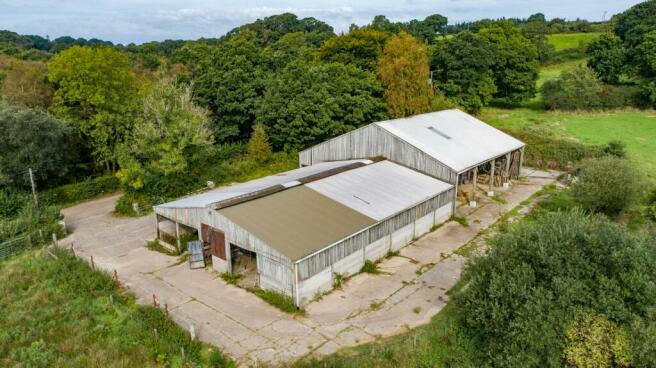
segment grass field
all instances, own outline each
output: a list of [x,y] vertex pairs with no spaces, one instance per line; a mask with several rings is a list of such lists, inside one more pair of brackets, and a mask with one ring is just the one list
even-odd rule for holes
[[574,48],[578,47],[582,45],[586,45],[601,35],[601,33],[561,33],[555,34],[548,35],[548,42],[555,46],[556,51],[558,51],[570,48]]
[[585,59],[580,59],[578,60],[573,60],[561,63],[544,66],[540,68],[539,76],[536,84],[539,89],[546,81],[553,80],[557,79],[563,71],[570,70],[579,65],[587,63]]
[[39,249],[0,262],[0,367],[198,367],[234,367],[216,348],[210,348],[190,338],[189,334],[171,320],[165,317],[161,309],[136,305],[131,294],[116,288],[110,276],[94,271],[84,262],[63,251],[55,251],[57,260]]
[[551,113],[543,111],[528,109],[507,109],[489,108],[483,110],[480,115],[481,119],[497,127],[512,131],[533,125],[538,125],[549,129],[559,136],[572,137],[584,143],[595,144],[604,144],[612,140],[619,140],[625,143],[628,155],[639,167],[643,168],[647,176],[652,180],[656,180],[656,111],[651,110],[643,111],[630,111],[587,113]]

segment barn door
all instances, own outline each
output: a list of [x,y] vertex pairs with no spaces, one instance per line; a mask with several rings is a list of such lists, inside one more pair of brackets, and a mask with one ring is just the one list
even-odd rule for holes
[[201,223],[201,240],[205,243],[210,243],[209,227],[207,224]]
[[223,260],[226,260],[225,241],[225,235],[223,231],[218,230],[211,228],[209,232],[210,236],[210,241],[213,255]]

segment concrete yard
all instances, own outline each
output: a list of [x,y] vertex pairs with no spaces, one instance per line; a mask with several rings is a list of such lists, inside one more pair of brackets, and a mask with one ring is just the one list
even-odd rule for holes
[[504,204],[483,198],[477,208],[460,207],[457,212],[467,218],[469,226],[465,227],[453,221],[422,237],[400,251],[400,255],[380,261],[379,267],[385,272],[379,275],[359,274],[348,280],[343,286],[306,306],[307,316],[293,316],[280,311],[246,290],[225,283],[218,274],[210,270],[190,270],[186,262],[180,263],[177,258],[145,249],[146,241],[155,237],[155,215],[136,218],[117,217],[112,213],[117,196],[107,197],[83,203],[64,210],[66,224],[74,233],[60,243],[64,246],[73,246],[77,255],[88,261],[92,255],[96,265],[111,272],[116,270],[122,283],[138,296],[138,302],[151,303],[154,293],[161,305],[167,304],[172,318],[187,329],[192,326],[199,339],[218,346],[242,366],[257,362],[270,363],[283,363],[313,354],[330,354],[342,348],[400,333],[429,321],[449,301],[446,293],[458,280],[466,259],[454,253],[474,238],[482,230],[495,223],[502,214],[510,210],[544,186],[554,181],[557,174],[524,169],[526,179],[506,190],[497,188],[497,193],[508,202]]

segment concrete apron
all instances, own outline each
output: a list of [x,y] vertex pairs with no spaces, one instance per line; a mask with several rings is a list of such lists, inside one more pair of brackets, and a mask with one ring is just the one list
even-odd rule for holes
[[498,194],[506,200],[507,205],[483,198],[476,208],[461,206],[457,212],[459,216],[467,216],[469,227],[450,221],[401,250],[399,256],[381,261],[379,267],[384,273],[379,275],[359,274],[348,280],[340,290],[335,290],[306,306],[307,316],[301,317],[288,315],[269,305],[251,293],[223,282],[216,273],[206,270],[190,270],[187,263],[178,264],[178,259],[144,248],[145,240],[155,238],[155,220],[153,215],[134,219],[113,216],[112,211],[118,196],[107,197],[80,204],[64,210],[67,223],[75,232],[61,242],[62,247],[73,245],[78,256],[88,261],[93,255],[95,265],[110,272],[117,271],[122,284],[135,293],[140,303],[151,304],[154,293],[160,306],[167,305],[171,317],[184,328],[189,329],[201,340],[218,346],[241,365],[249,365],[258,362],[271,364],[288,362],[309,355],[331,354],[342,348],[372,341],[378,338],[397,334],[430,321],[448,301],[446,293],[458,280],[466,259],[453,253],[474,238],[482,230],[496,222],[500,215],[510,210],[544,186],[554,181],[557,174],[535,171],[523,171],[527,179],[506,189],[498,188]]

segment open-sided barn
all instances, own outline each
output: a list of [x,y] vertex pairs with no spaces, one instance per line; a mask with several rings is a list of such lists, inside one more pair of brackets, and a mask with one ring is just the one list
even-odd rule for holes
[[[318,293],[332,288],[335,277],[356,274],[367,260],[375,261],[400,248],[449,218],[455,210],[458,187],[477,182],[476,175],[487,175],[490,189],[519,175],[524,143],[458,110],[448,110],[440,112],[371,124],[318,145],[300,153],[301,168],[249,182],[221,188],[156,206],[158,230],[179,237],[183,231],[197,232],[202,241],[211,246],[213,268],[221,272],[250,271],[254,286],[278,291],[293,297],[295,304],[300,306]],[[244,259],[251,261],[251,267],[244,267]],[[470,186],[474,195],[476,186]]]

